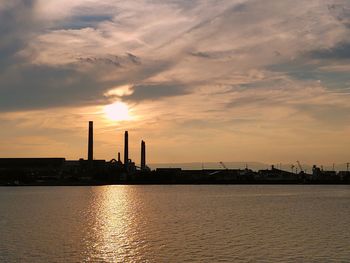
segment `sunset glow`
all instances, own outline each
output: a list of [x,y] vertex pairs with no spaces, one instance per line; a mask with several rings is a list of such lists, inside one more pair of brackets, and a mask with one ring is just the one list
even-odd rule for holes
[[104,107],[104,111],[105,115],[109,120],[114,121],[123,121],[130,120],[131,118],[127,104],[120,102],[115,102],[115,103],[108,105]]
[[0,0],[0,262],[260,262],[350,262],[350,193],[350,0]]
[[[152,162],[239,161],[259,161],[269,163],[290,163],[299,160],[312,164],[349,163],[350,131],[350,1],[344,0],[276,1],[226,0],[206,1],[171,0],[89,1],[34,0],[0,1],[0,23],[6,30],[0,30],[0,119],[2,123],[0,131],[1,156],[64,156],[68,158],[79,158],[85,154],[86,121],[94,120],[98,140],[104,140],[96,149],[104,159],[115,157],[116,134],[128,129],[135,139],[147,138],[152,150],[148,156]],[[35,144],[23,143],[29,138],[35,138]]]

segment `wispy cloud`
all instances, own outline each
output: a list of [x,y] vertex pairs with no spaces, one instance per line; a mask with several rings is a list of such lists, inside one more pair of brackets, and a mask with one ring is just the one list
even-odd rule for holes
[[[350,57],[350,3],[345,0],[275,1],[242,0],[194,1],[179,0],[103,1],[14,0],[10,1],[0,1],[0,110],[3,114],[10,112],[57,111],[87,107],[99,107],[117,100],[124,100],[140,117],[137,122],[127,124],[137,132],[141,129],[159,144],[167,133],[187,143],[198,138],[198,143],[209,140],[216,133],[220,133],[223,140],[235,140],[242,135],[242,141],[250,145],[250,141],[267,145],[268,140],[278,142],[284,140],[293,142],[301,147],[304,138],[326,138],[315,134],[314,127],[327,132],[328,136],[337,129],[344,134],[350,129],[346,121],[350,113],[347,103],[350,86],[348,61]],[[129,87],[126,93],[112,92],[118,87]],[[339,150],[336,158],[345,158],[344,150]],[[312,149],[318,149],[314,140]],[[213,147],[221,145],[218,141]]]

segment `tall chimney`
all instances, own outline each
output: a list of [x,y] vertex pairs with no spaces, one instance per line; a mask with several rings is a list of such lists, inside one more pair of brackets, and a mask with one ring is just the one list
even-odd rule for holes
[[121,156],[119,151],[118,154],[118,163],[121,163]]
[[128,131],[125,131],[124,140],[124,166],[127,170],[128,166],[129,159],[128,154]]
[[93,161],[93,121],[89,121],[88,139],[88,161],[91,162]]
[[146,166],[146,146],[144,141],[142,139],[141,144],[141,170],[145,170]]

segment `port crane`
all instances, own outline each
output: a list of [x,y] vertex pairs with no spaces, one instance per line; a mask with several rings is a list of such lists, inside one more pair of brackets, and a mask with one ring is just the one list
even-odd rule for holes
[[225,164],[221,161],[219,162],[222,167],[227,170],[228,170],[228,169]]
[[294,171],[295,165],[293,164],[292,163],[291,168],[292,173],[294,173]]
[[300,172],[304,172],[304,171],[299,161],[298,160],[296,161],[300,170]]

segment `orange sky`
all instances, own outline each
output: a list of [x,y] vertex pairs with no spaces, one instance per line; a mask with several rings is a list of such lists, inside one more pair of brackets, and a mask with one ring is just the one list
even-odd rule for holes
[[269,163],[291,163],[298,159],[306,163],[328,164],[333,162],[342,163],[350,161],[350,73],[350,4],[347,0],[273,1],[236,0],[204,1],[171,0],[167,1],[60,1],[56,0],[0,1],[0,57],[0,157],[26,157],[61,156],[71,159],[86,158],[87,122],[93,119],[95,128],[95,157],[102,159],[116,158],[117,152],[122,151],[123,131],[129,129],[131,156],[139,163],[139,146],[141,138],[147,142],[148,162],[259,161]]

